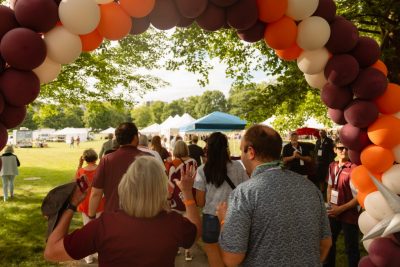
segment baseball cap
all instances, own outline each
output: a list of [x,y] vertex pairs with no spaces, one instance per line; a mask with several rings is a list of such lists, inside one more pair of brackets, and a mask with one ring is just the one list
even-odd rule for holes
[[56,187],[49,191],[49,192],[44,199],[41,206],[42,214],[47,217],[48,221],[48,227],[47,231],[46,238],[47,239],[56,226],[63,212],[66,208],[69,202],[70,197],[75,189],[76,183],[72,182],[70,183],[64,184]]

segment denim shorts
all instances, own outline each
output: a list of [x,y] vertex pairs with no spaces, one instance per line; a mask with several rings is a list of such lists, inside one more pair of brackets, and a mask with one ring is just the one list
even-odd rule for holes
[[217,243],[219,239],[220,229],[220,223],[218,217],[216,216],[211,215],[207,214],[203,214],[202,219],[202,238],[204,243]]

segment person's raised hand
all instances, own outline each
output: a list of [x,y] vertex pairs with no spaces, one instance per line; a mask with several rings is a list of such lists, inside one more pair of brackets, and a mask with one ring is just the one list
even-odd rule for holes
[[185,164],[184,165],[181,170],[181,178],[180,180],[176,179],[174,180],[176,184],[182,192],[187,192],[192,190],[195,178],[196,173],[195,168],[193,165]]
[[[86,190],[82,191],[80,187],[76,184],[74,191],[71,196],[70,199],[70,203],[76,206],[78,206],[85,198],[87,194],[87,187]],[[84,176],[84,178],[87,185],[88,181],[88,180],[86,176]]]

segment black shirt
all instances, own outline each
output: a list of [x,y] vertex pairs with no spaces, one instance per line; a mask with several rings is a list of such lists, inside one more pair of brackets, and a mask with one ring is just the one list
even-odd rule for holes
[[[300,164],[300,159],[296,158],[286,163],[286,167],[290,170],[300,174],[302,175],[306,175],[307,173],[306,163],[303,160],[303,165]],[[282,157],[288,157],[293,156],[295,149],[290,142],[283,147]],[[310,152],[306,145],[304,145],[300,143],[298,143],[298,145],[297,149],[303,157],[304,156],[310,156]]]
[[[333,140],[327,137],[322,140],[320,139],[317,140],[315,150],[315,155],[316,161],[318,164],[322,164],[329,165],[333,160],[334,162],[335,154],[333,150]],[[322,154],[318,155],[318,150],[321,150]]]

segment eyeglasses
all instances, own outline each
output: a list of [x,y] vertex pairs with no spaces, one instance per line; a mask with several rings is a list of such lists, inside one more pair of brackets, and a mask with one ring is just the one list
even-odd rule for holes
[[342,147],[344,146],[340,147],[336,147],[336,149],[340,150],[338,151],[343,151],[345,148],[348,152],[348,148],[346,147]]

